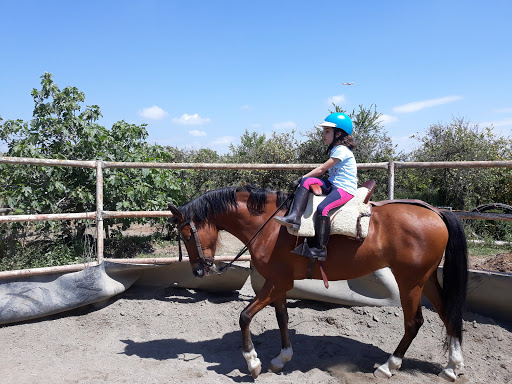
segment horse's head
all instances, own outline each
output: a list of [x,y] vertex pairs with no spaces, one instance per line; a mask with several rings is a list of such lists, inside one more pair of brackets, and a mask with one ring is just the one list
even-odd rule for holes
[[197,277],[202,277],[216,272],[216,267],[213,261],[215,253],[218,236],[218,230],[214,225],[202,224],[198,229],[192,219],[187,219],[181,211],[175,206],[169,203],[169,208],[173,215],[170,221],[177,225],[180,237],[183,239],[189,258],[193,273]]

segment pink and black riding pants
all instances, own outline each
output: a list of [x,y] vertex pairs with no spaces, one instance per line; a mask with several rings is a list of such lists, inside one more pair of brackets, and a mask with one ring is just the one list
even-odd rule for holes
[[308,190],[311,185],[315,184],[320,186],[323,194],[327,195],[325,199],[318,205],[317,210],[317,216],[327,216],[330,210],[341,206],[348,202],[353,196],[341,188],[339,188],[334,185],[327,179],[311,177],[301,179],[300,185]]

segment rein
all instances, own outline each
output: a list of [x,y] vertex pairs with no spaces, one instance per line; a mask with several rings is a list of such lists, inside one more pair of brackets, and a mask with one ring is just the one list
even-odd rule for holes
[[235,258],[226,265],[223,267],[219,269],[218,274],[222,273],[228,268],[245,253],[248,249],[248,247],[252,242],[268,223],[277,213],[290,199],[295,194],[289,194],[288,196],[283,202],[276,210],[267,220],[258,230],[242,249],[235,257]]
[[[183,257],[182,253],[181,240],[182,236],[181,231],[185,226],[189,225],[197,247],[200,262],[206,266],[208,270],[213,270],[214,258],[205,258],[203,251],[197,232],[197,230],[193,222],[190,220],[182,223],[178,226],[178,237],[179,259],[180,263]],[[277,213],[290,199],[295,194],[290,194],[276,210],[258,230],[248,242],[244,246],[231,262],[218,270],[216,274],[221,274],[228,268],[245,253],[248,249],[248,247],[252,242],[268,223]],[[191,239],[187,239],[188,242]]]

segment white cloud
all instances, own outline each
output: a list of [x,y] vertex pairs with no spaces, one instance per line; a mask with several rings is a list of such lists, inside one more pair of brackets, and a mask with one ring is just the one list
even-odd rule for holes
[[208,134],[204,131],[194,130],[191,130],[190,132],[189,130],[189,134],[193,136],[199,137],[200,136],[205,136]]
[[506,119],[490,121],[480,122],[479,125],[486,127],[491,126],[491,125],[495,127],[506,127],[511,126],[512,128],[512,118],[506,118]]
[[181,117],[172,119],[173,122],[182,125],[203,125],[211,122],[211,118],[203,118],[196,114],[191,115],[185,114],[184,113]]
[[227,145],[230,144],[236,140],[236,138],[232,136],[224,136],[212,141],[212,143],[211,144],[215,146],[223,145]]
[[512,113],[512,108],[500,108],[502,109],[498,109],[494,110],[494,112],[501,113]]
[[399,120],[398,117],[390,115],[384,114],[382,114],[378,120],[381,124],[385,126],[386,125],[395,122]]
[[249,110],[253,108],[251,107],[250,106],[246,104],[247,105],[243,105],[239,108],[242,110]]
[[440,98],[421,101],[408,103],[400,106],[394,107],[393,110],[396,113],[407,113],[416,112],[426,108],[428,108],[453,102],[459,100],[463,99],[463,97],[455,95],[456,96],[448,96]]
[[253,128],[257,128],[261,127],[261,124],[257,123],[253,123],[255,124],[251,124],[252,129]]
[[344,104],[346,100],[346,99],[344,95],[335,95],[337,96],[332,96],[328,98],[328,104],[330,105],[334,104],[333,103],[337,105]]
[[294,129],[297,127],[296,123],[295,123],[291,121],[287,121],[285,122],[274,123],[272,127],[276,130],[285,130]]
[[161,120],[167,117],[169,113],[165,111],[161,108],[155,105],[154,106],[147,108],[142,108],[144,109],[138,111],[138,114],[143,117],[148,119],[157,120]]

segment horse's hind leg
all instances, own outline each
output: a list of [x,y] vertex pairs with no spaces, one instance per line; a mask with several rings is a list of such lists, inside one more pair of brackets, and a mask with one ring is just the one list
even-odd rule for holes
[[[449,381],[455,381],[456,377],[464,369],[464,363],[461,350],[461,344],[459,339],[454,336],[448,335],[447,345],[449,352],[449,359],[447,365],[439,375],[441,377]],[[436,271],[430,277],[425,286],[424,291],[424,295],[434,307],[448,331],[448,327],[445,315],[444,314],[445,309],[442,300],[442,289],[438,281]]]
[[287,291],[293,287],[293,281],[285,287],[281,283],[279,287],[267,280],[252,302],[243,310],[240,316],[240,324],[242,335],[242,347],[243,355],[247,362],[249,371],[254,378],[258,377],[261,371],[261,362],[256,353],[252,340],[249,326],[252,319],[259,311],[271,303],[283,297]]
[[423,318],[421,308],[421,297],[422,291],[421,287],[417,286],[410,290],[403,290],[399,283],[401,300],[404,317],[404,323],[405,333],[394,353],[389,357],[386,363],[378,367],[373,376],[380,378],[390,378],[392,375],[392,370],[399,369],[401,366],[403,358],[412,341],[416,336],[423,323]]
[[288,326],[288,315],[286,303],[286,295],[283,296],[275,300],[274,299],[274,303],[277,321],[280,329],[282,345],[281,346],[281,351],[279,355],[271,361],[271,365],[270,369],[276,373],[280,372],[284,367],[285,363],[291,360],[293,355],[293,351],[289,337]]

